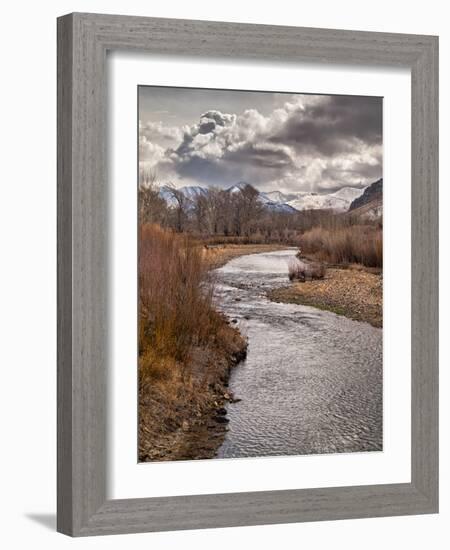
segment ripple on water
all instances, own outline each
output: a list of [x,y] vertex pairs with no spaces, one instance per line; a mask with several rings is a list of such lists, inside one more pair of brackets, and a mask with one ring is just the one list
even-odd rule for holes
[[216,271],[217,282],[215,296],[217,306],[230,318],[238,319],[239,327],[248,337],[249,345],[247,359],[234,369],[230,381],[230,389],[241,401],[228,405],[229,431],[218,453],[220,458],[367,451],[382,450],[382,330],[332,313],[305,306],[271,302],[266,297],[267,290],[287,283],[287,262],[295,254],[292,250],[239,257]]

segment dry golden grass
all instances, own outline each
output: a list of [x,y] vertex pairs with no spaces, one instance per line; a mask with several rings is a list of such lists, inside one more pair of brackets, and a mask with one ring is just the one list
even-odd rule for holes
[[302,254],[312,255],[319,260],[333,264],[343,264],[358,263],[368,267],[382,267],[383,248],[382,243],[382,229],[372,225],[355,225],[348,227],[330,230],[319,227],[314,228],[304,233],[300,240],[300,246]]
[[[205,269],[198,248],[192,245],[187,238],[162,229],[154,225],[143,225],[140,230],[139,279],[140,315],[139,348],[143,363],[151,363],[143,360],[148,356],[148,348],[159,358],[170,357],[177,361],[187,361],[192,346],[204,344],[217,328],[217,314],[212,310],[211,303],[212,289],[202,285],[205,281]],[[149,371],[149,365],[145,364],[144,366]]]
[[212,307],[212,286],[208,283],[206,265],[202,258],[201,248],[186,237],[161,228],[155,225],[145,225],[140,228],[139,251],[139,454],[141,460],[194,458],[214,452],[214,446],[198,448],[189,444],[189,435],[194,427],[200,425],[223,398],[230,367],[245,351],[246,343],[237,330],[228,325],[224,317]]

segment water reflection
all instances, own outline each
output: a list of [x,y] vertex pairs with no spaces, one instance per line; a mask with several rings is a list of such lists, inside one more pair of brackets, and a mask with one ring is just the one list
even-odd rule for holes
[[228,405],[229,430],[217,457],[240,457],[382,450],[382,330],[369,325],[309,307],[271,302],[264,296],[267,290],[287,283],[287,265],[295,250],[240,256],[215,272],[217,281],[215,297],[219,308],[230,318],[234,320],[249,340],[248,357],[232,373],[230,389],[241,401]]

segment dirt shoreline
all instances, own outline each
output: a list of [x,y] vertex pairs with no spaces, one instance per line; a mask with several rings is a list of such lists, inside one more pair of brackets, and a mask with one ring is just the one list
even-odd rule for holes
[[[239,362],[245,358],[247,345],[245,341],[243,346],[231,354],[221,357],[213,353],[210,359],[216,361],[215,368],[215,373],[204,387],[198,390],[196,399],[185,400],[182,396],[174,403],[175,410],[168,414],[165,410],[168,405],[151,398],[151,393],[147,393],[147,398],[141,399],[140,408],[140,437],[139,462],[178,460],[194,460],[214,457],[226,434],[228,421],[225,416],[226,412],[224,405],[228,402],[234,402],[234,397],[228,389],[228,381],[231,371]],[[148,418],[152,411],[152,419]]]
[[324,279],[302,282],[295,282],[271,291],[267,295],[272,301],[305,305],[329,311],[360,321],[366,322],[375,327],[382,327],[382,310],[383,304],[382,275],[379,271],[367,269],[360,266],[340,267],[334,266],[328,268]]
[[[157,392],[157,382],[153,388],[143,388],[139,401],[140,405],[139,410],[139,462],[156,462],[174,460],[193,460],[211,458],[215,456],[226,435],[228,421],[226,414],[225,404],[236,400],[239,396],[233,396],[228,387],[231,371],[246,357],[247,343],[236,328],[223,319],[224,342],[218,342],[214,348],[206,349],[199,348],[193,351],[192,363],[188,366],[190,381],[194,386],[195,399],[182,395],[182,383],[178,395],[172,403],[166,403],[164,388]],[[277,250],[287,248],[277,245],[211,245],[204,247],[203,257],[210,271],[222,266],[232,259],[244,255]]]

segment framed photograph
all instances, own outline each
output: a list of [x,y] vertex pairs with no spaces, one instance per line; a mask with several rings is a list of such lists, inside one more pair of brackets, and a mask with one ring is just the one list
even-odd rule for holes
[[438,512],[438,37],[76,13],[58,18],[58,531],[77,536],[431,513]]

